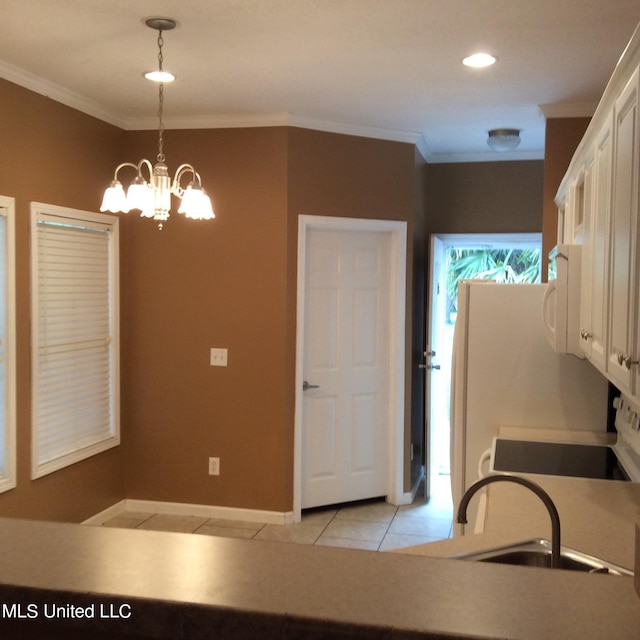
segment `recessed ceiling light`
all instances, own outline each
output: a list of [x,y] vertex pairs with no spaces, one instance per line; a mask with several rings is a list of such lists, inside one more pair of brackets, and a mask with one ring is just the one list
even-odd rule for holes
[[480,68],[490,66],[496,62],[496,58],[490,54],[484,53],[477,53],[463,59],[463,64],[470,67],[476,68]]
[[171,73],[164,70],[154,70],[156,71],[145,72],[144,77],[152,81],[160,83],[169,82],[173,81],[176,77]]

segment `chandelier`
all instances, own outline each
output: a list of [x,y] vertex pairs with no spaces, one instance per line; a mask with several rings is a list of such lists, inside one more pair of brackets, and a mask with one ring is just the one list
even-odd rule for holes
[[[158,132],[158,151],[155,164],[143,158],[137,164],[126,162],[119,164],[114,173],[114,179],[105,191],[100,211],[120,212],[127,213],[131,210],[140,210],[143,217],[154,218],[160,230],[170,214],[172,193],[181,201],[177,212],[193,219],[214,219],[214,215],[210,199],[202,187],[200,176],[191,164],[183,164],[179,166],[171,180],[163,151],[164,137],[163,112],[164,100],[164,82],[174,80],[173,75],[163,70],[163,31],[172,30],[177,25],[174,20],[166,18],[152,18],[145,21],[147,26],[158,31],[158,71],[147,73],[146,77],[159,83]],[[126,167],[135,169],[137,173],[127,190],[126,195],[121,183],[118,179],[118,172]],[[190,175],[191,179],[185,189],[181,185],[182,181],[187,180]],[[148,176],[148,182],[143,175],[143,167]]]

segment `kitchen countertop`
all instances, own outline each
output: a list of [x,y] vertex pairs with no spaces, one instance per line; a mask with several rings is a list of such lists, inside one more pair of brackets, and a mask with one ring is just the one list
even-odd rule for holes
[[[528,474],[519,474],[539,484],[552,498],[561,517],[561,544],[633,570],[636,559],[635,527],[640,521],[640,484],[627,482]],[[424,555],[431,557],[448,558],[455,555],[488,549],[535,538],[551,538],[550,516],[539,498],[519,485],[505,482],[487,485],[487,503],[483,533],[456,537],[452,539],[395,550],[394,553]],[[598,444],[615,442],[615,435],[589,432],[564,432],[536,429],[518,429],[502,428],[499,436],[536,440],[557,440]],[[637,608],[640,604],[639,598],[630,608]],[[633,582],[633,578],[625,577],[620,580]],[[587,581],[594,576],[586,575]],[[608,576],[612,580],[620,577]]]
[[[634,539],[635,524],[640,522],[640,484],[618,481],[563,477],[534,474],[518,474],[539,484],[552,498],[560,515],[562,544],[633,570],[635,550]],[[549,516],[541,501],[530,491],[511,483],[495,483],[486,488],[488,500],[483,533],[458,537],[399,550],[404,553],[423,554],[435,557],[445,557],[540,537],[550,539],[551,528]],[[504,438],[572,442],[592,444],[613,444],[617,434],[602,432],[512,427],[500,427],[499,436]],[[471,499],[478,500],[479,494]]]
[[[58,637],[63,632],[67,638],[97,637],[164,638],[339,638],[407,639],[424,638],[509,638],[515,640],[637,638],[640,625],[640,603],[630,578],[475,563],[416,556],[161,532],[118,529],[7,519],[0,519],[0,629],[3,638]],[[84,618],[45,617],[47,603],[59,605],[58,613],[83,610],[94,617]],[[12,605],[19,605],[34,618],[15,619],[18,609]],[[117,614],[109,618],[98,618],[103,611]]]
[[[561,544],[633,570],[635,550],[634,539],[635,524],[640,521],[640,484],[636,483],[558,477],[529,474],[518,474],[539,484],[551,497],[557,507],[561,523]],[[549,515],[539,498],[523,487],[507,482],[487,486],[487,510],[485,518],[484,532],[398,550],[403,553],[425,554],[435,557],[445,557],[539,537],[550,539],[551,527]]]

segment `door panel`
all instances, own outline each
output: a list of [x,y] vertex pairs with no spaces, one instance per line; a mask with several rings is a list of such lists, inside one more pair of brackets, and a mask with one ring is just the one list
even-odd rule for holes
[[306,508],[385,495],[387,476],[387,437],[389,426],[388,336],[390,284],[389,280],[390,240],[387,232],[368,232],[309,230],[305,290],[305,319],[303,376],[310,386],[304,391],[302,426],[302,472],[301,505]]

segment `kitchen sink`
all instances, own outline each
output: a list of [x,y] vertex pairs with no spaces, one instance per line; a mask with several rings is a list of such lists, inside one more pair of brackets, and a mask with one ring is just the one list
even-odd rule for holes
[[[481,551],[461,554],[452,557],[457,559],[534,567],[550,567],[551,561],[551,542],[542,538],[531,540]],[[560,555],[560,569],[615,575],[634,576],[633,572],[620,566],[563,546]]]

